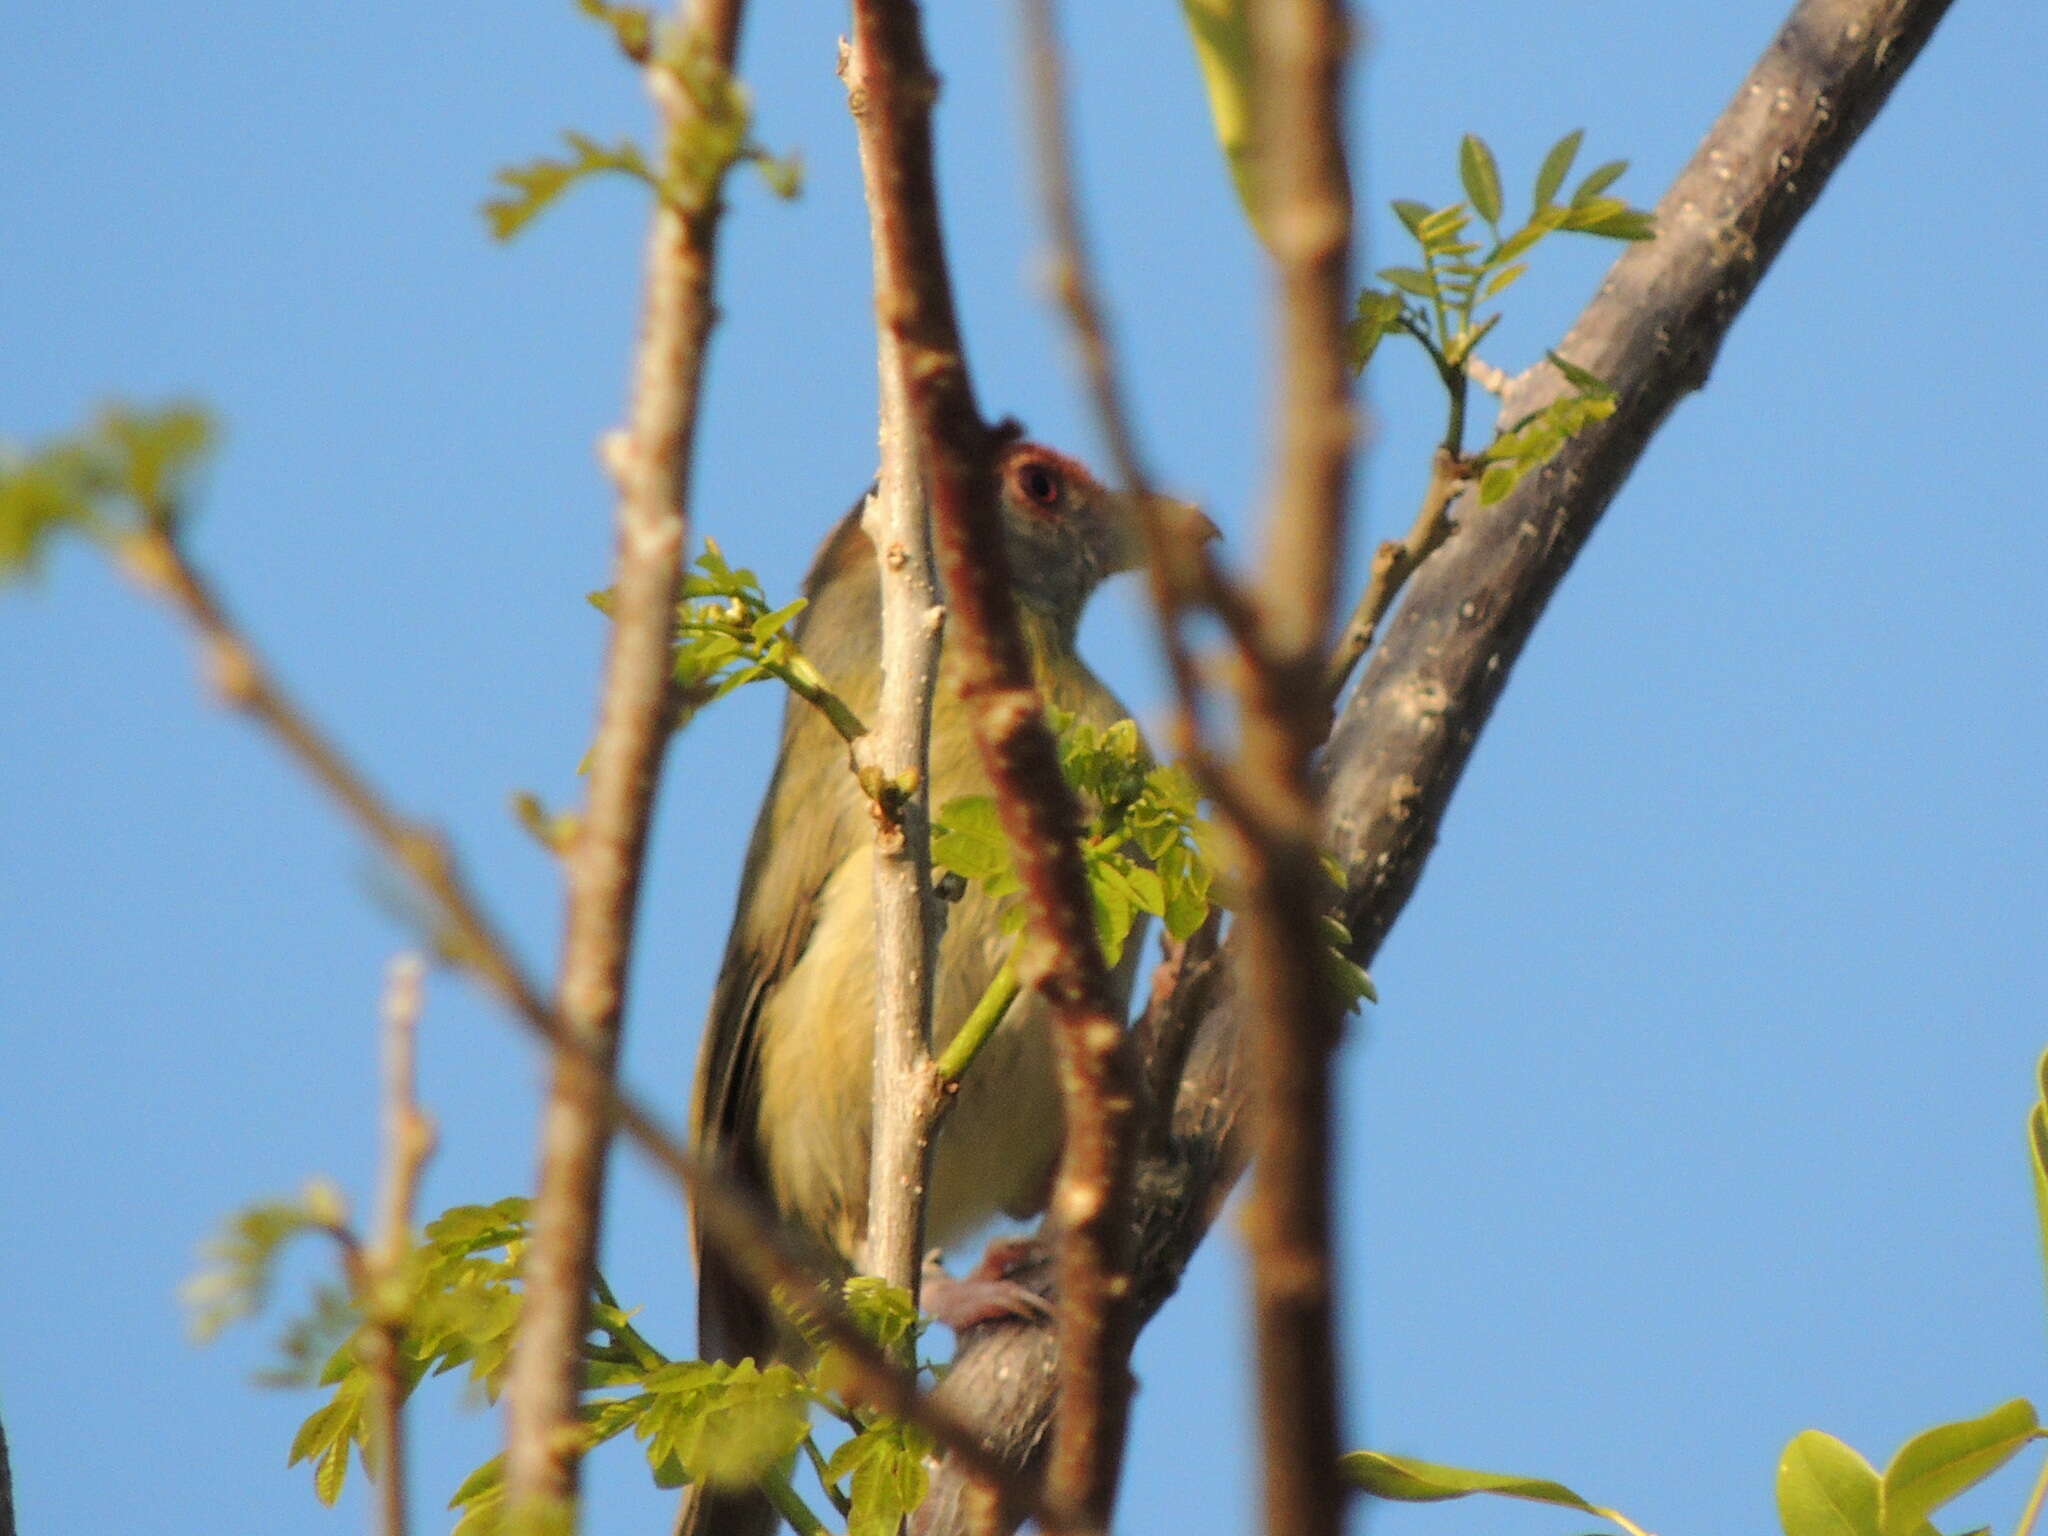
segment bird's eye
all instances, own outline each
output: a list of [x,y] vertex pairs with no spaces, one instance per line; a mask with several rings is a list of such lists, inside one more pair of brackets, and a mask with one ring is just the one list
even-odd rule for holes
[[1026,460],[1016,470],[1016,485],[1023,498],[1036,506],[1049,508],[1058,504],[1062,492],[1061,478],[1056,469],[1043,460]]

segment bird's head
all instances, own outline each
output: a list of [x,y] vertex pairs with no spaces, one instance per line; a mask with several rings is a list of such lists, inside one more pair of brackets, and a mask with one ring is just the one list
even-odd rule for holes
[[[1105,578],[1140,565],[1144,560],[1143,522],[1145,503],[1137,494],[1105,488],[1082,464],[1041,444],[1020,441],[1004,449],[999,459],[1000,494],[1009,560],[1018,600],[1071,634],[1089,597]],[[1214,524],[1191,504],[1155,494],[1148,499],[1169,542],[1201,543],[1218,535]]]

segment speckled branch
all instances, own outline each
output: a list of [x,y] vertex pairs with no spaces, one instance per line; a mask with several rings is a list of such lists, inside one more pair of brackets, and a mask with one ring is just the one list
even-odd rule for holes
[[870,217],[877,314],[880,471],[863,519],[878,560],[881,598],[881,691],[874,731],[859,752],[885,783],[915,782],[916,791],[886,809],[877,803],[874,878],[877,942],[877,1004],[865,1269],[917,1294],[924,1237],[924,1209],[935,1130],[946,1102],[931,1056],[931,1021],[939,923],[932,887],[928,786],[931,715],[943,634],[921,457],[895,332],[880,320],[883,297],[903,281],[892,265],[898,253],[882,235],[884,162],[874,139],[867,84],[848,48],[839,61],[854,121]]
[[908,0],[856,0],[853,64],[878,164],[874,223],[891,278],[877,296],[881,322],[894,336],[929,480],[935,537],[962,677],[962,691],[1023,883],[1036,984],[1052,1009],[1065,1113],[1065,1147],[1051,1202],[1059,1232],[1061,1387],[1046,1499],[1081,1529],[1105,1528],[1120,1464],[1129,1386],[1123,1365],[1130,1312],[1123,1298],[1135,1077],[1121,1021],[1113,1009],[1077,838],[1080,810],[1062,775],[1022,642],[998,510],[995,457],[1002,436],[983,422],[971,389],[953,311],[934,185],[929,115],[937,87],[923,47],[918,9]]
[[[1683,396],[1701,386],[1737,314],[1851,145],[1874,118],[1947,9],[1949,0],[1802,0],[1659,205],[1659,238],[1625,252],[1558,350],[1614,386],[1617,412],[1573,439],[1553,462],[1493,508],[1465,507],[1457,533],[1423,563],[1322,755],[1326,841],[1349,875],[1344,911],[1361,962],[1375,954],[1416,885],[1448,801],[1521,649],[1559,582],[1662,421]],[[1206,1012],[1177,1100],[1169,1150],[1139,1164],[1135,1296],[1143,1320],[1164,1304],[1244,1165],[1245,1041],[1237,992],[1226,984]],[[963,1348],[942,1394],[975,1416],[987,1441],[1019,1467],[1040,1465],[1050,1395],[1044,1382],[1055,1347],[1040,1329],[984,1329]],[[919,1516],[921,1533],[960,1532],[963,1478],[947,1467]],[[1564,387],[1547,367],[1517,388],[1502,414],[1518,418]]]
[[[585,811],[567,861],[568,901],[557,1008],[563,1028],[588,1051],[556,1053],[544,1109],[532,1242],[524,1262],[525,1298],[506,1386],[508,1502],[514,1507],[551,1508],[574,1503],[582,1445],[578,1410],[584,1373],[581,1348],[598,1243],[611,1124],[605,1094],[615,1070],[647,835],[670,726],[671,632],[686,539],[690,468],[706,349],[715,317],[712,290],[720,176],[700,187],[664,188],[653,214],[640,341],[628,424],[608,454],[620,487],[611,633]],[[694,0],[683,13],[681,42],[717,68],[729,69],[736,55],[740,0]],[[659,50],[644,72],[657,109],[666,167],[697,121],[699,108]]]

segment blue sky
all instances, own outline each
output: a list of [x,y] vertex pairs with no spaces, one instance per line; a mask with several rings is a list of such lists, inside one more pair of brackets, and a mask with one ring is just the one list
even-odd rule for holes
[[[1477,755],[1420,890],[1374,970],[1384,999],[1342,1055],[1344,1370],[1352,1443],[1563,1480],[1664,1534],[1774,1530],[1770,1478],[1783,1440],[1814,1424],[1880,1458],[1917,1427],[2046,1390],[2040,1264],[2020,1129],[2042,1045],[2048,552],[2033,471],[2048,315],[2031,258],[2048,244],[2034,107],[2048,42],[2038,7],[1960,4],[1739,321],[1708,388],[1673,416],[1549,611]],[[38,9],[10,19],[0,103],[0,433],[31,438],[73,423],[105,396],[202,395],[227,422],[195,546],[285,675],[400,803],[441,823],[536,966],[552,958],[560,910],[555,873],[503,809],[515,788],[567,801],[590,722],[611,509],[591,444],[619,413],[637,297],[643,205],[623,181],[578,194],[507,251],[475,214],[493,168],[549,150],[565,126],[611,139],[644,126],[636,84],[570,7],[222,4]],[[200,699],[186,638],[84,550],[0,598],[0,1233],[0,1388],[25,1528],[49,1532],[360,1530],[360,1487],[326,1513],[283,1453],[309,1401],[251,1389],[262,1331],[194,1351],[174,1303],[199,1241],[231,1209],[322,1172],[366,1196],[374,1133],[373,1006],[384,961],[403,942],[364,850],[262,740]],[[759,7],[743,60],[766,144],[802,151],[809,186],[788,206],[743,176],[733,195],[695,521],[783,593],[874,467],[866,239],[833,54],[839,11]],[[1266,448],[1265,281],[1214,152],[1175,7],[1095,6],[1071,18],[1085,191],[1157,471],[1245,545]],[[1354,140],[1378,263],[1395,259],[1389,197],[1451,198],[1458,134],[1488,136],[1516,187],[1559,133],[1584,126],[1588,157],[1633,159],[1622,191],[1653,202],[1779,22],[1778,0],[1691,5],[1454,3],[1374,12]],[[1100,459],[1043,293],[1006,10],[933,8],[954,275],[984,405]],[[628,1054],[633,1081],[680,1109],[779,700],[757,689],[703,716],[673,754],[646,901]],[[1227,1220],[1144,1345],[1125,1529],[1237,1532],[1252,1510],[1241,1272]],[[530,1184],[537,1059],[462,983],[433,982],[422,1081],[444,1131],[428,1205],[494,1198]],[[681,1353],[693,1311],[680,1214],[657,1180],[623,1160],[605,1265],[654,1338]],[[1358,504],[1375,538],[1407,524],[1440,408],[1418,362],[1391,347],[1373,379],[1375,443]],[[1516,368],[1561,334],[1612,250],[1544,249],[1487,352]],[[416,1414],[423,1516],[493,1447],[500,1426],[440,1390]],[[1099,601],[1083,645],[1143,717],[1161,690],[1133,591]],[[648,1531],[670,1508],[622,1448],[596,1458],[590,1530]],[[1529,1507],[1387,1511],[1381,1532],[1577,1533],[1587,1522]],[[2028,1474],[2013,1470],[1959,1513],[2010,1523]]]

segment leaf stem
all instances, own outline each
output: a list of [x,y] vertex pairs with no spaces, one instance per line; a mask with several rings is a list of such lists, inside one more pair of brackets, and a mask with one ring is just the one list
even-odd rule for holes
[[1021,989],[1016,963],[1015,946],[992,979],[972,1011],[935,1063],[940,1082],[949,1085],[958,1084],[981,1049],[1000,1024]]

